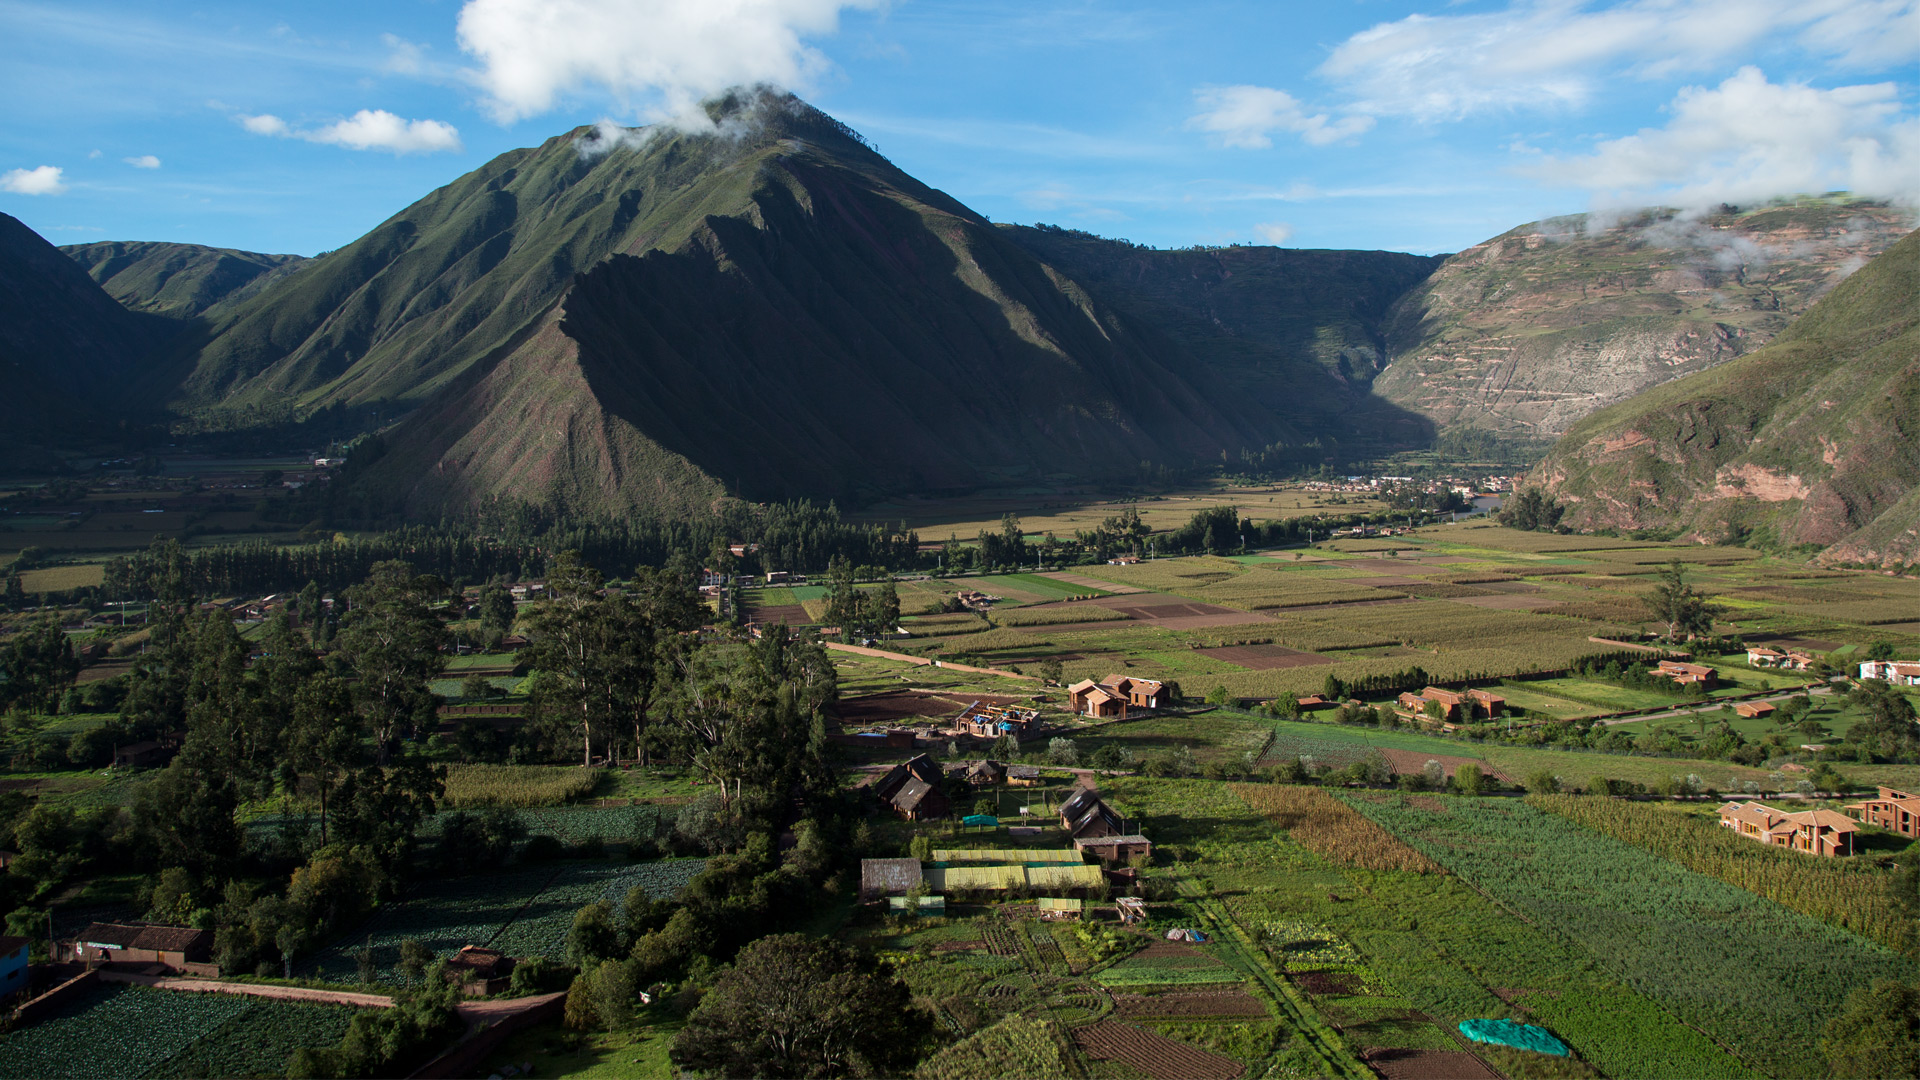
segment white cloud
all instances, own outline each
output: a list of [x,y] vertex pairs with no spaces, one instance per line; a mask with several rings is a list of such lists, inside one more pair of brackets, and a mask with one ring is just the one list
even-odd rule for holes
[[1599,143],[1591,155],[1548,158],[1524,171],[1552,183],[1593,191],[1598,206],[1619,206],[1657,203],[1693,209],[1721,202],[1746,203],[1791,193],[1840,190],[1920,204],[1920,119],[1903,112],[1896,85],[1883,83],[1820,89],[1801,83],[1770,83],[1761,71],[1749,65],[1714,88],[1683,88],[1669,108],[1672,117],[1666,126]]
[[1264,244],[1278,246],[1283,245],[1294,235],[1294,228],[1290,224],[1282,222],[1269,222],[1253,225],[1253,232],[1256,238]]
[[289,126],[280,118],[271,114],[253,115],[242,114],[238,118],[242,126],[251,133],[262,135],[285,135],[289,133]]
[[1364,112],[1444,121],[1483,111],[1581,106],[1596,96],[1601,78],[1624,71],[1649,76],[1692,70],[1750,54],[1763,45],[1787,40],[1845,66],[1875,70],[1920,59],[1920,0],[1633,0],[1599,9],[1587,0],[1515,0],[1504,11],[1454,16],[1415,15],[1358,32],[1333,50],[1318,72],[1349,90]]
[[346,119],[317,128],[295,129],[279,117],[268,114],[238,116],[239,121],[246,130],[255,134],[285,137],[361,150],[378,149],[400,154],[462,151],[463,145],[455,126],[436,120],[408,120],[386,111],[363,109]]
[[148,154],[124,158],[123,161],[127,164],[139,169],[157,169],[161,167],[161,160],[155,155]]
[[58,195],[68,191],[67,185],[63,181],[63,170],[58,167],[43,165],[30,170],[17,168],[0,175],[0,191],[26,195]]
[[101,157],[103,153],[100,149],[94,149],[89,152],[88,157],[90,159],[97,159]]
[[1357,136],[1375,125],[1372,116],[1352,115],[1333,120],[1324,112],[1309,115],[1299,101],[1284,91],[1249,84],[1195,91],[1196,103],[1203,111],[1190,118],[1187,126],[1217,135],[1227,147],[1264,148],[1272,146],[1271,133],[1280,131],[1298,134],[1307,143],[1318,146]]
[[835,33],[842,9],[875,10],[887,0],[468,0],[459,14],[457,29],[459,44],[483,65],[474,75],[488,95],[487,108],[498,122],[507,123],[553,109],[561,95],[594,88],[612,94],[631,111],[643,110],[656,120],[686,114],[703,98],[733,86],[766,83],[801,88],[830,67],[828,59],[804,39]]
[[390,33],[382,34],[382,41],[391,51],[383,66],[383,70],[389,73],[407,75],[418,75],[425,69],[423,47]]
[[407,120],[384,110],[361,110],[349,118],[316,130],[300,133],[299,137],[313,142],[344,146],[357,150],[378,149],[400,154],[462,151],[463,147],[457,131],[452,125],[436,120]]

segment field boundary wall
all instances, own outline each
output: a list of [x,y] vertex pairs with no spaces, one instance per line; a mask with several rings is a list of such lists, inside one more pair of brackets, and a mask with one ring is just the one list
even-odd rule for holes
[[13,1011],[12,1023],[17,1026],[34,1022],[40,1015],[54,1008],[67,999],[86,990],[98,979],[99,971],[90,969],[63,982],[22,1004]]

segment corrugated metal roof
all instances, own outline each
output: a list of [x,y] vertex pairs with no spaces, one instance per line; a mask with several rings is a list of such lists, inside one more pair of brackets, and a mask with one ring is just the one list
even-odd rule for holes
[[938,849],[933,852],[934,861],[944,863],[1079,863],[1085,861],[1080,853],[1070,849]]

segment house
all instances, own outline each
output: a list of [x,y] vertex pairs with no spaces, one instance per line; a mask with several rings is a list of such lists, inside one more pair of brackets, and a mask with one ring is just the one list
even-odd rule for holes
[[1131,555],[1123,555],[1110,558],[1107,562],[1108,565],[1117,566],[1123,566],[1139,564],[1142,560],[1139,556]]
[[71,959],[89,963],[157,964],[179,971],[188,969],[191,964],[199,974],[209,968],[214,937],[212,931],[169,926],[93,923],[73,942]]
[[1778,710],[1771,704],[1760,700],[1752,702],[1743,702],[1735,705],[1734,710],[1739,716],[1751,718],[1758,718],[1770,716]]
[[969,705],[956,720],[955,726],[960,732],[980,738],[995,739],[1003,735],[1011,735],[1017,740],[1025,737],[1038,722],[1039,714],[1037,710],[1005,705],[983,704],[977,701]]
[[1039,786],[1042,781],[1041,771],[1038,767],[1029,765],[1015,765],[1009,767],[1007,771],[1007,782],[1010,787],[1028,787]]
[[487,996],[508,989],[515,960],[499,951],[470,945],[462,948],[457,955],[446,962],[445,968],[448,979],[458,984],[465,996]]
[[858,895],[862,902],[871,902],[890,896],[903,896],[922,881],[921,862],[912,858],[888,858],[884,859],[862,859],[861,864],[861,881]]
[[1095,855],[1104,864],[1127,864],[1137,856],[1151,859],[1152,845],[1148,839],[1138,833],[1098,837],[1077,837],[1074,841],[1075,849],[1085,853]]
[[1671,678],[1676,685],[1685,686],[1698,685],[1707,690],[1713,690],[1717,685],[1717,672],[1709,666],[1670,660],[1661,660],[1651,674]]
[[6,996],[26,990],[30,983],[29,966],[30,939],[22,936],[0,935],[0,996]]
[[908,820],[921,820],[946,816],[950,811],[950,805],[944,791],[945,776],[940,766],[924,753],[890,769],[873,787],[874,794],[896,813]]
[[1910,662],[1883,660],[1862,662],[1859,666],[1859,678],[1864,679],[1876,679],[1899,685],[1920,686],[1920,662]]
[[1068,687],[1069,708],[1075,713],[1095,717],[1125,717],[1129,709],[1159,709],[1171,704],[1171,692],[1164,682],[1115,674],[1097,683],[1091,680],[1085,680]]
[[996,786],[1005,782],[1007,778],[1007,767],[1001,763],[989,760],[982,760],[969,767],[964,774],[966,781],[976,786]]
[[1876,798],[1843,807],[1851,816],[1878,827],[1910,837],[1920,837],[1920,797],[1882,785]]
[[1786,654],[1781,651],[1767,647],[1751,646],[1747,648],[1747,662],[1749,667],[1766,667],[1770,668],[1783,666],[1787,659]]
[[1123,819],[1090,789],[1082,788],[1060,807],[1062,829],[1078,844],[1079,840],[1127,835]]
[[1428,716],[1427,705],[1434,702],[1440,707],[1442,721],[1447,722],[1472,719],[1476,717],[1495,718],[1504,715],[1505,698],[1487,691],[1476,689],[1457,691],[1428,686],[1418,693],[1404,692],[1395,699],[1402,710],[1417,717]]
[[115,750],[113,762],[114,767],[141,768],[157,767],[166,763],[171,756],[171,749],[159,742],[148,740],[133,743]]
[[780,585],[789,583],[791,576],[790,572],[784,571],[770,571],[765,576],[767,585]]
[[1846,816],[1827,809],[1788,813],[1754,802],[1728,802],[1720,808],[1721,825],[1758,842],[1783,846],[1824,856],[1853,855],[1857,826]]
[[1306,695],[1297,699],[1297,706],[1302,711],[1311,711],[1326,708],[1336,707],[1337,703],[1329,700],[1321,695]]

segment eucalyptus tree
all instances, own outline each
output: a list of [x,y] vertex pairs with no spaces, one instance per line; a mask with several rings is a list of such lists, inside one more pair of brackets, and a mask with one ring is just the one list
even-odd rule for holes
[[378,764],[389,763],[395,743],[408,727],[431,722],[435,703],[428,684],[443,671],[446,628],[430,606],[445,590],[444,584],[432,576],[416,574],[406,563],[391,559],[374,565],[367,581],[345,591],[348,607],[333,645],[353,676],[353,698],[373,740]]

